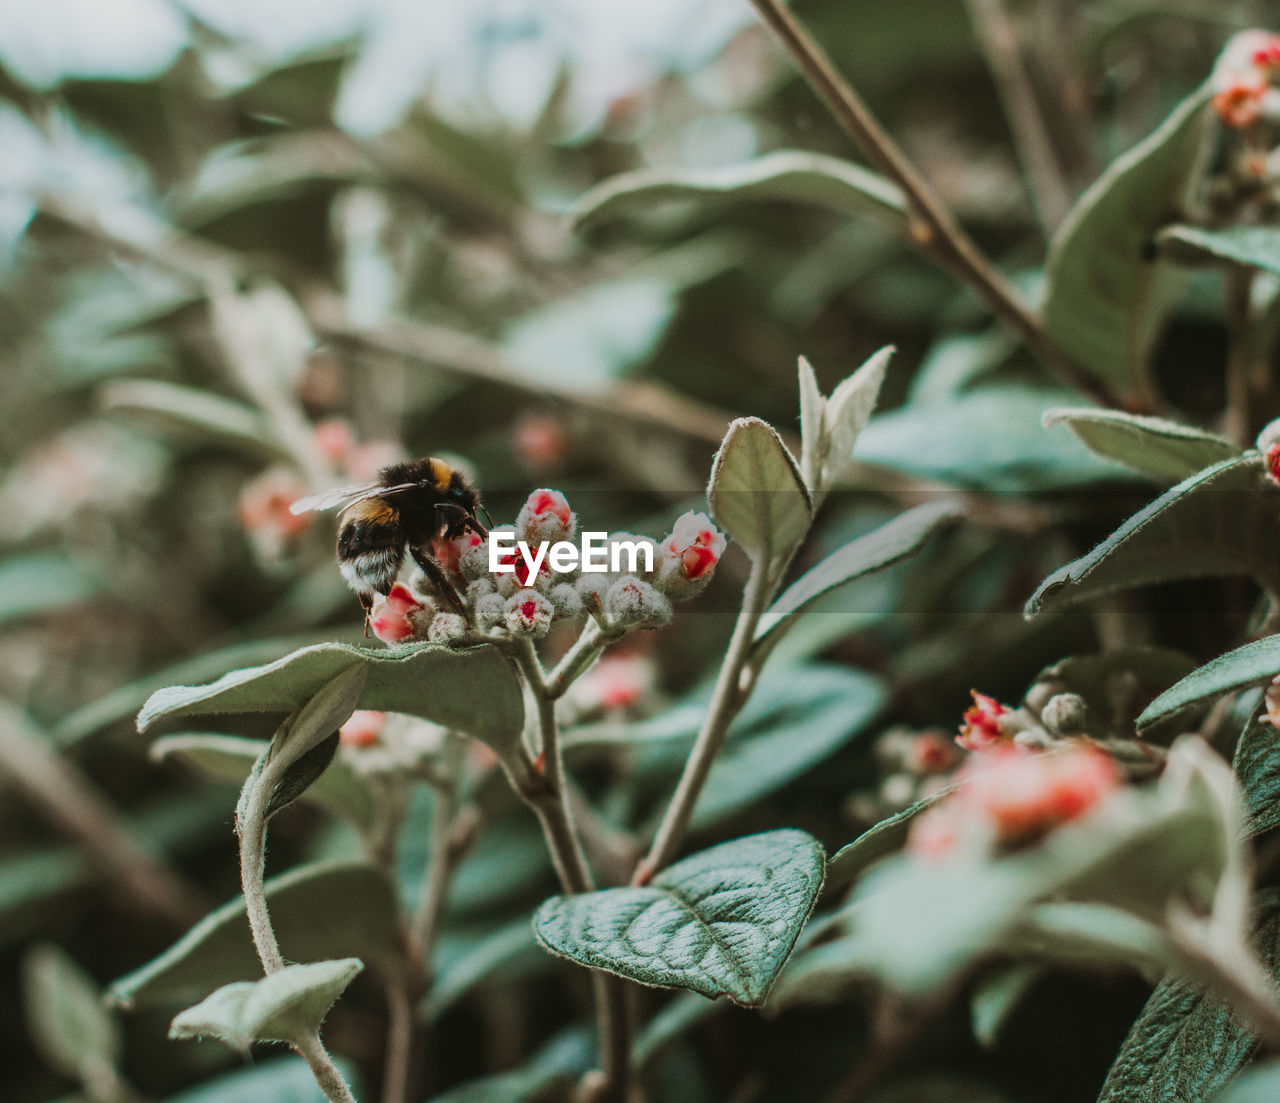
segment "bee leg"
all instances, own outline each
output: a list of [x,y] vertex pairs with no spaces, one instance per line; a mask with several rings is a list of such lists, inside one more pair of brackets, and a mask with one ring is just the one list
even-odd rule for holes
[[364,611],[364,639],[370,638],[370,620],[373,601],[372,595],[362,592],[357,595]]
[[421,568],[436,591],[440,596],[470,623],[470,619],[464,602],[438,562],[431,555],[421,548],[413,546],[410,551],[417,565]]

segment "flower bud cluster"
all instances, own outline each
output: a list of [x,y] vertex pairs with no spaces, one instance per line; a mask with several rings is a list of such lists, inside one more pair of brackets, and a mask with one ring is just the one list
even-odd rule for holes
[[[378,638],[390,643],[426,639],[441,643],[495,637],[541,639],[555,623],[589,614],[609,636],[666,625],[673,616],[672,602],[692,598],[709,583],[727,542],[705,514],[689,513],[679,518],[664,543],[627,533],[612,533],[606,541],[605,562],[620,566],[618,571],[583,571],[579,565],[560,571],[546,550],[556,543],[574,540],[579,522],[563,493],[548,489],[534,490],[522,507],[513,525],[496,527],[485,539],[470,530],[454,540],[437,540],[433,553],[465,606],[465,616],[453,610],[441,594],[425,598],[401,583],[374,604],[369,624]],[[430,585],[419,575],[413,585],[424,592]],[[510,569],[491,571],[491,543],[497,566]]]
[[1226,126],[1239,130],[1248,130],[1263,122],[1277,122],[1280,118],[1280,35],[1256,29],[1238,33],[1225,46],[1215,66],[1211,79],[1213,94],[1212,107]]

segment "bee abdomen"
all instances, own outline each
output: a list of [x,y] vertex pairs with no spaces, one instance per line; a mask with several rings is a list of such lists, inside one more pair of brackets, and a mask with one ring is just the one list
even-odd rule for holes
[[380,499],[373,499],[352,509],[338,533],[337,552],[341,573],[351,589],[359,594],[387,593],[395,583],[403,559],[404,538],[396,511]]

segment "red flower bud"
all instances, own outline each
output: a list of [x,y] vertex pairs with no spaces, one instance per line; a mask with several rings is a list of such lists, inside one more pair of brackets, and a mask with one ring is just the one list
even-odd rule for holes
[[664,591],[677,600],[693,596],[708,583],[727,545],[726,537],[720,533],[707,515],[690,511],[677,519],[670,534],[661,546],[661,560],[658,566],[658,581]]
[[1224,124],[1235,129],[1244,129],[1256,123],[1262,115],[1263,97],[1267,89],[1267,82],[1263,78],[1252,75],[1246,75],[1233,80],[1213,96],[1212,107]]
[[397,643],[414,637],[426,628],[431,610],[416,598],[414,594],[403,584],[397,583],[387,595],[376,599],[372,608],[369,624],[376,637],[386,643]]
[[545,635],[550,628],[554,615],[554,606],[545,596],[533,589],[524,589],[517,592],[508,599],[504,608],[505,619],[508,629],[515,635],[537,637]]
[[1008,742],[1009,738],[1001,728],[1000,719],[1012,710],[992,698],[972,689],[974,704],[964,713],[962,726],[956,740],[964,748],[974,751],[984,750]]
[[1273,481],[1280,484],[1280,440],[1269,446],[1264,454],[1265,461],[1268,474]]
[[553,542],[570,538],[576,526],[576,520],[567,500],[561,492],[544,488],[536,490],[531,494],[519,512],[515,527],[517,540],[527,541],[531,547],[541,542]]
[[530,414],[521,418],[513,428],[512,443],[516,455],[523,465],[534,471],[556,470],[563,466],[568,455],[569,441],[563,425],[559,420],[546,415]]

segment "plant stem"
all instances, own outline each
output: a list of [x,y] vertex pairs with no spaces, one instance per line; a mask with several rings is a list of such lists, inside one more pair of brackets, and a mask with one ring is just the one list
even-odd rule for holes
[[1251,447],[1253,442],[1251,414],[1253,391],[1253,327],[1251,309],[1251,294],[1254,276],[1252,270],[1232,265],[1225,273],[1225,310],[1229,341],[1225,370],[1226,386],[1225,429],[1228,437],[1243,448]]
[[[537,761],[519,761],[514,773],[506,763],[514,788],[537,815],[563,890],[569,895],[594,891],[595,884],[580,837],[574,825],[567,796],[555,702],[545,674],[531,642],[525,641],[510,652],[525,678],[538,709],[541,752]],[[600,1103],[623,1103],[629,1091],[631,1034],[625,983],[619,978],[598,970],[591,970],[598,1026],[601,1064],[607,1082]],[[579,674],[589,662],[578,667]]]
[[729,726],[743,701],[741,681],[750,656],[756,627],[768,597],[770,573],[767,556],[761,555],[753,558],[740,612],[714,687],[710,705],[681,777],[646,858],[638,865],[632,880],[632,885],[645,885],[672,860],[686,832],[702,788],[727,735]]
[[557,700],[565,694],[574,681],[586,671],[611,641],[595,620],[591,618],[579,637],[544,681],[546,695]]
[[759,15],[793,56],[805,77],[874,166],[902,190],[911,209],[911,234],[918,247],[972,288],[1005,323],[1018,333],[1032,353],[1069,385],[1114,408],[1122,405],[1108,387],[1065,356],[1050,340],[1040,319],[1026,306],[1010,284],[961,229],[908,158],[881,127],[863,101],[836,69],[828,56],[780,0],[750,0]]
[[1032,202],[1046,237],[1050,237],[1070,209],[1071,194],[1057,155],[1050,140],[1047,126],[1024,62],[1016,29],[1001,0],[966,0],[972,26],[987,61],[1011,131],[1018,157],[1029,183]]
[[463,847],[455,837],[460,810],[458,770],[465,745],[464,739],[451,731],[447,736],[440,762],[441,769],[440,784],[434,786],[434,799],[430,831],[429,852],[416,908],[409,929],[410,944],[418,965],[428,974],[447,899],[449,886]]
[[294,1043],[294,1048],[307,1062],[318,1085],[331,1103],[357,1103],[345,1080],[321,1042],[317,1033],[313,1032]]
[[414,1058],[420,1049],[421,1037],[415,1019],[413,1000],[408,987],[407,978],[399,978],[386,985],[388,1023],[382,1094],[383,1103],[410,1103],[410,1082],[413,1078]]

